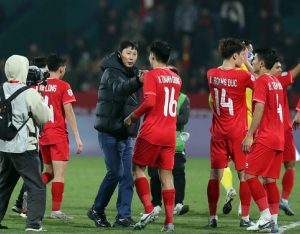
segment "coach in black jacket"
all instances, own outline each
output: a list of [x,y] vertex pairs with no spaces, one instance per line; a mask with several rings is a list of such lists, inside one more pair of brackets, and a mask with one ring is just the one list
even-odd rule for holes
[[133,111],[139,104],[137,91],[142,87],[143,75],[138,76],[139,72],[134,65],[137,59],[137,43],[129,41],[124,41],[120,44],[118,52],[113,53],[103,59],[101,66],[103,73],[100,81],[96,111],[95,129],[98,130],[98,135],[99,143],[103,151],[107,172],[101,184],[92,208],[87,213],[88,217],[94,221],[97,227],[106,227],[111,226],[107,220],[105,214],[105,209],[109,202],[117,185],[119,184],[117,207],[118,213],[113,227],[129,227],[135,224],[131,217],[131,205],[133,193],[133,179],[131,170],[132,166],[131,162],[133,147],[133,137],[136,137],[139,126],[139,122],[130,128],[126,128],[123,124],[123,119]]

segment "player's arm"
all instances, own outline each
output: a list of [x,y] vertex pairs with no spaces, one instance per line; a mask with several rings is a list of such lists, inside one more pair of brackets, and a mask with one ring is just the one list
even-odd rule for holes
[[300,74],[300,73],[300,63],[292,69],[290,70],[292,77],[293,81],[295,78],[296,77]]
[[245,138],[242,143],[242,149],[244,153],[248,153],[250,152],[250,148],[253,142],[253,135],[259,126],[264,112],[264,108],[265,104],[264,103],[256,102],[252,120],[250,127],[247,133]]
[[189,118],[190,112],[190,101],[188,97],[186,95],[186,97],[181,107],[177,117],[177,124],[182,125],[188,124],[187,123]]
[[74,135],[77,146],[77,150],[76,153],[79,154],[81,153],[83,149],[83,145],[80,137],[78,129],[75,115],[73,110],[72,105],[71,103],[68,103],[64,104],[64,109],[68,123],[69,123],[71,128]]
[[132,125],[131,124],[141,117],[141,116],[150,111],[150,109],[154,107],[156,103],[156,94],[151,93],[147,94],[147,92],[144,96],[144,100],[140,106],[133,112],[127,117],[124,120],[124,125],[128,127]]
[[300,121],[300,98],[299,101],[297,105],[296,110],[297,111],[293,121],[293,129],[295,130],[299,129]]

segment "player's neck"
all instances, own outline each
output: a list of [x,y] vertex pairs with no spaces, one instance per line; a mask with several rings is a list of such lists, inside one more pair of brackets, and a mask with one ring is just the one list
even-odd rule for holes
[[270,74],[270,70],[266,69],[267,68],[263,68],[258,72],[258,76],[260,76],[264,74]]
[[154,63],[153,61],[153,67],[152,65],[153,69],[160,68],[165,68],[168,66],[166,64],[155,61]]
[[60,74],[56,72],[48,72],[50,73],[50,77],[48,78],[55,79],[61,79],[60,76]]
[[224,70],[233,69],[235,68],[235,63],[230,60],[223,60],[223,64],[219,67]]

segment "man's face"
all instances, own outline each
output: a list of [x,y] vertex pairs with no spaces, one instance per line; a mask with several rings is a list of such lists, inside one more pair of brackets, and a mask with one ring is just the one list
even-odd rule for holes
[[274,76],[278,76],[281,72],[282,74],[282,66],[280,62],[276,62],[273,66],[270,71],[270,74]]
[[239,53],[234,53],[233,57],[235,62],[235,66],[238,67],[239,67],[243,64],[245,60],[245,56],[246,50],[244,50]]
[[252,64],[253,66],[254,73],[258,74],[261,68],[261,60],[260,62],[257,54],[255,54]]
[[126,47],[128,48],[123,49],[121,53],[119,53],[119,55],[125,67],[129,68],[133,67],[137,60],[137,56],[138,56],[137,50],[130,47]]
[[151,51],[150,53],[148,59],[151,67],[153,67],[154,55]]

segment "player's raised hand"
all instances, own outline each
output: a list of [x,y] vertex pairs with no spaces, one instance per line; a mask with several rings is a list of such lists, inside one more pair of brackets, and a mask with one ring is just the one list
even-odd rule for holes
[[132,113],[127,117],[125,118],[123,122],[126,127],[130,127],[132,124],[132,123],[136,121],[136,118],[135,118],[133,113]]
[[253,135],[249,135],[247,134],[242,143],[242,151],[245,153],[250,153],[250,149],[253,143]]
[[80,154],[83,150],[83,144],[80,138],[76,139],[77,148],[76,153],[76,154]]
[[139,70],[139,74],[138,75],[140,82],[142,82],[143,84],[144,78],[145,73],[149,70]]

